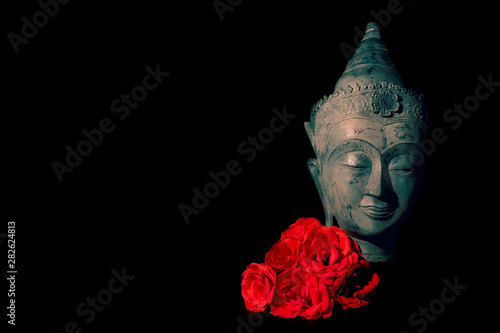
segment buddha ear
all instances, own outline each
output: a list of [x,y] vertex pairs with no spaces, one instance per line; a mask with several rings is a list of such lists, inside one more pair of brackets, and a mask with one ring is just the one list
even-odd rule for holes
[[324,208],[325,218],[325,225],[328,227],[333,225],[333,220],[334,216],[332,211],[330,205],[325,189],[323,189],[321,179],[321,163],[316,159],[310,158],[307,163],[309,171],[312,177],[315,184],[321,200],[322,204]]
[[308,158],[307,164],[309,171],[315,183],[318,188],[318,191],[320,185],[318,180],[320,176],[321,172],[321,165],[317,159],[310,158],[309,160]]

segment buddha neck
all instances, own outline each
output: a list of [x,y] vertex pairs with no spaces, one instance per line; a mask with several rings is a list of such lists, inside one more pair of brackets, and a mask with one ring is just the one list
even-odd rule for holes
[[395,251],[395,245],[382,247],[376,244],[363,240],[358,239],[354,237],[350,237],[354,240],[359,244],[362,254],[365,259],[370,262],[385,262],[390,260],[393,258]]

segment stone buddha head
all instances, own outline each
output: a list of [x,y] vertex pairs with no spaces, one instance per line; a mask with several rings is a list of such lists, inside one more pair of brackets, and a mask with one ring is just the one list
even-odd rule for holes
[[336,85],[333,94],[324,97],[313,108],[309,122],[304,124],[317,158],[308,160],[308,167],[321,198],[325,213],[325,224],[329,226],[335,223],[359,243],[364,257],[369,261],[388,261],[394,256],[398,229],[407,218],[414,204],[422,179],[421,142],[425,139],[427,123],[425,102],[422,96],[405,88],[397,71],[390,59],[376,24],[369,23],[362,41]]

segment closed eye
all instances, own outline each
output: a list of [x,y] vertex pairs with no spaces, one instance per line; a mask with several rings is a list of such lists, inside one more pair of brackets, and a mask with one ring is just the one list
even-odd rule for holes
[[368,166],[364,165],[358,165],[344,164],[340,164],[351,169],[355,170],[360,171],[364,170],[368,168]]
[[401,163],[398,163],[389,167],[389,169],[391,172],[402,173],[402,174],[407,173],[411,173],[415,171],[415,170],[414,166],[411,163],[405,162]]
[[412,174],[415,170],[415,165],[412,161],[409,156],[405,155],[398,155],[393,158],[389,166],[389,170],[396,173],[401,174]]
[[354,152],[349,152],[341,156],[338,161],[339,165],[355,171],[360,172],[370,168],[371,166],[371,162],[368,156],[362,152],[356,151],[352,151]]
[[412,173],[414,170],[414,168],[402,168],[394,167],[396,168],[391,168],[390,171],[400,173]]

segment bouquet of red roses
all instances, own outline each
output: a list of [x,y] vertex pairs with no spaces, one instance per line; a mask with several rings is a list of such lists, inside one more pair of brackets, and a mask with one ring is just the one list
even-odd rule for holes
[[331,316],[334,301],[338,303],[344,308],[356,308],[368,304],[379,282],[378,274],[368,272],[369,263],[361,255],[358,244],[347,235],[342,229],[333,226],[324,228],[318,220],[311,218],[301,218],[282,233],[279,241],[273,245],[266,255],[264,264],[251,263],[243,273],[241,289],[246,308],[251,311],[262,312],[269,306],[271,314],[285,318],[292,318],[299,317],[307,319],[327,318]]

